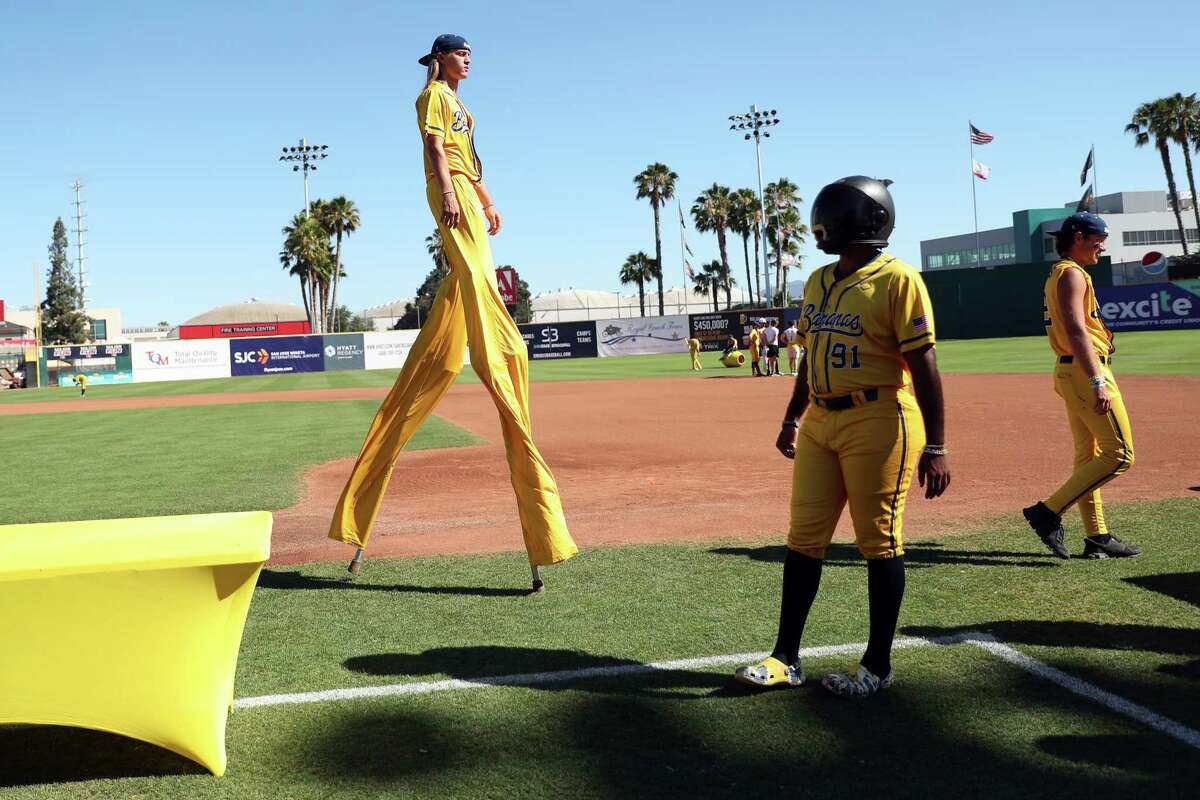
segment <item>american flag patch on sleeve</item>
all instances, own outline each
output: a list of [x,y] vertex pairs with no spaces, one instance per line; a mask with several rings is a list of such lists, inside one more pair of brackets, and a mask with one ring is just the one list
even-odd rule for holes
[[911,325],[914,332],[923,332],[929,330],[928,318],[924,315],[913,318]]

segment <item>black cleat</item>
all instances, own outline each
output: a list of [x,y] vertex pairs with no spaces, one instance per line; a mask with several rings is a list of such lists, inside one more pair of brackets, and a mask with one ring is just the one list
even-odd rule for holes
[[1039,502],[1034,505],[1023,509],[1023,515],[1042,541],[1054,554],[1063,559],[1069,559],[1070,555],[1064,543],[1065,534],[1060,516],[1051,511],[1044,503]]
[[1110,535],[1108,542],[1101,542],[1091,536],[1084,539],[1083,558],[1094,559],[1133,557],[1140,555],[1143,551],[1140,547],[1124,542],[1114,535]]

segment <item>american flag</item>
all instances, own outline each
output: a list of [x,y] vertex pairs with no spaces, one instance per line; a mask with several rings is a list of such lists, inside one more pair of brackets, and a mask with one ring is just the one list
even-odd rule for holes
[[913,319],[911,324],[914,332],[920,333],[928,330],[929,328],[927,316],[923,315]]
[[982,131],[975,127],[973,124],[969,123],[970,131],[970,137],[971,143],[980,145],[987,144],[993,141],[994,137],[993,135]]

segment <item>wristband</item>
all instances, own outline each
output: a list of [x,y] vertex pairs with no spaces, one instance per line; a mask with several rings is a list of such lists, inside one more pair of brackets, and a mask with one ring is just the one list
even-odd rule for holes
[[800,423],[795,420],[784,420],[782,423],[782,427],[789,427],[794,429],[798,429]]
[[1089,380],[1090,386],[1094,389],[1102,388],[1106,385],[1106,381],[1105,377],[1101,374],[1094,377]]
[[948,449],[943,445],[926,445],[923,450],[923,454],[934,456],[944,456],[948,455]]
[[443,196],[456,194],[454,190],[448,190],[450,191],[446,191],[442,192]]

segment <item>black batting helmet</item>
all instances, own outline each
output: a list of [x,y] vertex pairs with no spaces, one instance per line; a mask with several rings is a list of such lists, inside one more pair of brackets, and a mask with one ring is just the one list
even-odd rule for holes
[[812,206],[811,227],[818,248],[826,253],[840,254],[850,245],[886,246],[895,222],[894,204],[888,188],[892,181],[875,179],[864,176],[850,176],[825,186],[817,196]]

